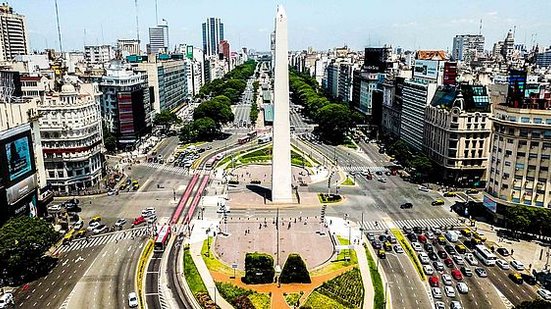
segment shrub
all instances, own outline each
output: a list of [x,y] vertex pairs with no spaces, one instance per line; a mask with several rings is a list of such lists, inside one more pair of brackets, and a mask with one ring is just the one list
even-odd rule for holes
[[216,282],[216,286],[222,296],[223,297],[229,302],[233,304],[240,296],[244,296],[246,297],[253,293],[253,291],[241,288],[230,283]]
[[322,284],[316,291],[338,301],[345,306],[355,308],[359,308],[362,306],[364,290],[359,269],[354,267],[353,269],[342,274]]
[[281,273],[280,280],[281,283],[311,283],[311,279],[308,271],[306,265],[302,259],[299,254],[290,254],[285,263]]
[[232,304],[238,309],[255,309],[254,305],[253,304],[249,298],[245,295],[240,295],[242,296],[238,296]]
[[257,284],[272,283],[275,274],[274,265],[274,260],[270,255],[263,253],[253,252],[255,253],[247,253],[245,259],[245,277],[241,278],[243,282],[249,284]]
[[212,300],[208,294],[209,293],[201,292],[199,293],[197,293],[196,298],[202,308],[209,309],[219,309],[220,307]]

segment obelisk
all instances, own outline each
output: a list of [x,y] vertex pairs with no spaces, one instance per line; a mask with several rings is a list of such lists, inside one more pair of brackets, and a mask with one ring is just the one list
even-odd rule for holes
[[292,183],[291,160],[289,101],[288,49],[287,17],[283,7],[278,5],[275,21],[274,84],[274,110],[273,133],[272,186],[272,202],[277,203],[290,203],[293,201],[292,196]]

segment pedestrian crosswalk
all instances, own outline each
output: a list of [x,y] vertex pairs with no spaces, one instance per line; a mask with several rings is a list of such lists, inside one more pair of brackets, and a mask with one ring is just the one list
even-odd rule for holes
[[178,166],[174,166],[170,164],[164,164],[148,162],[147,163],[143,163],[140,165],[146,166],[175,174],[181,175],[185,175],[189,174],[189,169],[187,168],[182,167]]
[[363,221],[361,224],[363,230],[368,231],[383,231],[389,228],[385,222],[383,221]]
[[342,169],[346,172],[356,172],[369,171],[372,173],[374,173],[378,171],[384,172],[388,171],[386,170],[388,169],[382,166],[374,166],[376,167],[370,166],[342,166]]
[[428,228],[433,227],[442,227],[454,225],[455,227],[463,225],[458,218],[428,218],[426,219],[415,219],[399,220],[395,221],[396,226],[402,228],[405,226],[412,228],[417,226],[422,227]]
[[112,233],[94,236],[88,238],[82,238],[76,239],[70,242],[59,247],[56,251],[57,254],[82,249],[103,245],[109,243],[115,242],[122,239],[127,239],[136,237],[140,237],[148,235],[147,227],[141,227],[129,230],[119,231]]

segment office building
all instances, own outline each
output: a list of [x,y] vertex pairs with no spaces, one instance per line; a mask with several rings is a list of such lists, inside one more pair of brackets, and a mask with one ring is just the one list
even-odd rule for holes
[[41,116],[39,120],[47,183],[55,193],[77,194],[80,190],[97,189],[102,176],[103,164],[103,153],[102,120],[100,110],[100,93],[97,84],[77,84],[65,78],[60,92],[49,92],[45,94],[44,99],[38,106],[38,112]]
[[484,54],[484,47],[485,39],[483,35],[464,34],[466,35],[456,35],[453,40],[452,54],[452,58],[457,61],[462,61],[469,62]]
[[138,70],[147,72],[147,78],[150,90],[152,101],[150,100],[154,114],[166,109],[172,109],[185,102],[188,93],[185,63],[183,59],[175,60],[169,58],[168,60],[159,60],[139,62],[137,65]]
[[394,77],[396,78],[387,77],[383,83],[383,96],[381,124],[381,130],[383,133],[396,139],[400,137],[401,118],[403,101],[402,96],[405,78],[401,77]]
[[24,55],[29,54],[29,44],[25,16],[15,13],[14,12],[12,7],[5,3],[0,5],[0,61],[11,61],[18,55]]
[[117,49],[122,52],[123,56],[125,57],[129,55],[136,55],[140,54],[140,41],[136,39],[118,39],[117,42]]
[[537,54],[536,63],[538,67],[547,68],[551,67],[551,48],[541,53],[539,53]]
[[147,49],[148,54],[160,54],[169,52],[169,29],[167,24],[162,25],[158,25],[155,27],[149,27],[149,40],[148,51]]
[[116,60],[110,63],[106,70],[106,74],[102,77],[99,87],[101,94],[101,114],[103,118],[103,124],[117,139],[118,147],[122,149],[132,146],[138,141],[140,137],[151,131],[152,123],[152,113],[147,76],[146,72],[135,72],[125,66],[120,61]]
[[100,64],[104,64],[115,58],[115,51],[113,47],[109,45],[88,45],[84,47],[84,59],[86,63],[95,65]]
[[485,86],[461,84],[460,86],[443,86],[439,87],[430,103],[425,109],[424,149],[425,154],[435,162],[440,168],[442,180],[447,183],[459,184],[464,187],[478,186],[484,180],[487,168],[491,126],[491,109],[490,98]]
[[220,52],[219,48],[219,44],[224,38],[224,25],[219,18],[209,17],[211,18],[207,18],[206,22],[202,24],[203,49],[205,56],[209,56],[218,55]]

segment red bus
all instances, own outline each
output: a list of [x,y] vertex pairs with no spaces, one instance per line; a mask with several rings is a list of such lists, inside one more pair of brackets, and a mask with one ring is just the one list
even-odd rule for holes
[[211,158],[206,162],[205,167],[207,168],[211,168],[215,165],[218,160],[218,156],[215,156]]
[[166,224],[165,224],[159,228],[155,241],[154,246],[154,252],[162,252],[164,251],[169,240],[171,235],[171,230],[170,225]]
[[250,137],[246,136],[248,137],[243,137],[238,139],[238,143],[240,144],[244,144],[250,141]]

